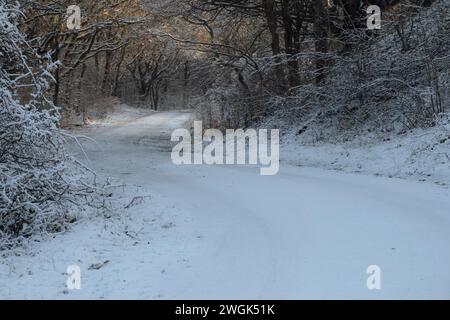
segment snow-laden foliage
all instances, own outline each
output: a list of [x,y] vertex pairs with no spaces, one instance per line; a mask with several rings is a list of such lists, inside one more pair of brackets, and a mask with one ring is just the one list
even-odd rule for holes
[[[325,81],[319,85],[312,83],[305,84],[293,89],[287,97],[277,97],[271,100],[271,112],[290,121],[301,123],[305,130],[310,127],[333,128],[342,132],[362,129],[372,131],[404,132],[404,130],[437,125],[441,116],[448,112],[450,97],[449,67],[450,63],[450,2],[438,0],[432,8],[407,7],[385,14],[382,29],[369,36],[366,30],[356,31],[349,38],[353,37],[352,50],[338,55],[329,55]],[[308,64],[308,56],[304,55],[303,66]],[[329,130],[333,137],[337,131]]]
[[[317,140],[340,138],[349,139],[362,132],[374,132],[383,134],[387,132],[400,133],[410,129],[431,127],[439,124],[444,114],[450,111],[450,54],[450,1],[436,1],[428,8],[405,4],[383,13],[382,29],[369,32],[366,28],[347,30],[345,36],[346,46],[341,45],[342,39],[331,38],[327,40],[330,50],[326,53],[317,53],[315,49],[316,39],[306,38],[302,43],[302,52],[291,56],[283,55],[258,57],[259,70],[265,81],[260,81],[255,73],[247,69],[246,77],[251,87],[247,90],[218,83],[215,88],[209,90],[205,104],[212,99],[214,103],[208,108],[199,108],[199,114],[213,125],[224,122],[228,125],[246,126],[251,121],[284,128],[291,132],[293,127],[301,135],[306,132],[317,137]],[[291,60],[298,64],[299,83],[280,92],[270,87],[270,80],[275,79],[277,68],[283,69],[285,78],[287,74],[286,65]],[[317,59],[324,59],[322,68],[317,70]],[[318,81],[318,74],[323,74],[323,79]]]
[[51,70],[56,66],[46,57],[40,57],[28,46],[25,36],[16,28],[21,14],[19,7],[4,0],[0,0],[0,250],[14,247],[33,235],[63,231],[70,223],[75,221],[79,213],[72,209],[71,204],[86,201],[95,194],[94,189],[84,182],[84,169],[65,153],[62,137],[57,126],[59,117],[56,109],[46,97]]

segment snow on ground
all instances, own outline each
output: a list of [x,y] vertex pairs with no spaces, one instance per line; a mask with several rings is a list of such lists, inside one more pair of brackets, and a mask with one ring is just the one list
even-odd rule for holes
[[283,152],[282,157],[287,163],[309,167],[316,167],[348,172],[369,174],[373,175],[406,179],[432,183],[441,186],[450,186],[450,123],[429,129],[418,129],[400,136],[390,136],[382,140],[367,136],[358,137],[352,141],[335,143],[313,142],[310,139],[289,134],[284,139],[282,148]]
[[147,109],[131,107],[125,104],[116,104],[112,106],[112,110],[110,110],[106,113],[104,117],[100,118],[93,118],[87,120],[88,125],[92,127],[105,126],[109,126],[123,124],[147,116],[153,112]]
[[[189,268],[189,257],[185,248],[189,246],[196,247],[197,239],[195,234],[183,233],[178,230],[189,229],[189,218],[168,204],[162,204],[165,200],[155,196],[130,210],[121,209],[120,216],[107,219],[101,217],[82,221],[66,234],[56,236],[40,244],[35,244],[29,249],[31,256],[25,255],[6,258],[0,263],[1,284],[0,289],[0,299],[119,299],[134,298],[151,299],[164,298],[165,287],[173,288],[177,286],[171,278],[174,272],[182,268]],[[68,278],[66,271],[71,264],[81,267],[81,290],[67,290],[66,282]],[[98,270],[92,268],[105,264]],[[176,221],[178,229],[174,228]]]
[[[260,176],[258,168],[238,166],[189,166],[175,167],[171,162],[169,136],[173,129],[186,125],[193,118],[187,111],[152,114],[118,124],[87,129],[75,133],[96,139],[97,144],[85,139],[84,143],[90,166],[102,174],[128,184],[124,197],[149,193],[151,198],[110,219],[95,219],[81,223],[68,233],[34,246],[34,254],[2,259],[0,265],[0,298],[69,298],[178,299],[269,299],[350,298],[365,299],[450,298],[450,250],[450,190],[433,184],[329,171],[283,163],[277,176]],[[79,264],[82,270],[82,290],[68,292],[65,287],[67,276],[64,272],[69,264]],[[366,288],[367,267],[378,264],[382,271],[382,291],[371,291]],[[89,270],[90,265],[101,265],[100,270]],[[284,145],[282,154],[288,153]]]

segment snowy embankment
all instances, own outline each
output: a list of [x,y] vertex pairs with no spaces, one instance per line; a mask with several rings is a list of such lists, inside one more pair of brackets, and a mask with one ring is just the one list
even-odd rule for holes
[[114,104],[111,109],[106,111],[103,117],[93,117],[87,120],[88,125],[92,127],[106,126],[110,126],[122,124],[147,116],[155,112],[147,109],[139,108],[134,108],[129,106],[125,104]]
[[[0,298],[44,298],[77,299],[83,298],[164,299],[267,299],[352,298],[363,299],[450,298],[450,253],[447,246],[450,241],[450,190],[432,184],[298,167],[283,163],[279,175],[263,177],[255,167],[231,166],[173,166],[170,157],[169,136],[173,129],[185,125],[192,118],[188,112],[154,113],[125,123],[88,129],[77,133],[95,139],[96,143],[86,139],[85,150],[91,167],[101,174],[129,186],[119,200],[116,215],[109,218],[80,222],[72,231],[36,245],[32,254],[2,259],[0,265]],[[81,290],[66,290],[67,265],[78,265],[81,270]],[[367,289],[367,268],[373,264],[381,268],[381,291]]]
[[390,136],[383,139],[373,137],[369,135],[358,137],[352,141],[331,143],[321,142],[312,143],[310,139],[293,134],[285,136],[282,151],[282,158],[288,163],[301,166],[322,168],[354,173],[361,173],[380,176],[413,180],[432,183],[442,186],[450,186],[450,124],[422,130],[418,129],[402,135]]

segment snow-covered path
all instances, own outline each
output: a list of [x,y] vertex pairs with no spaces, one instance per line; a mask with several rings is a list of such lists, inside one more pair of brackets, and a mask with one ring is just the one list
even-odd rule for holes
[[[43,284],[39,283],[42,273],[22,274],[19,281],[13,271],[1,293],[2,297],[88,298],[253,299],[349,298],[364,299],[391,298],[450,298],[450,191],[428,184],[358,175],[343,174],[322,170],[282,165],[277,176],[260,176],[257,168],[237,166],[175,166],[171,163],[169,137],[171,131],[184,125],[192,116],[187,112],[158,113],[119,125],[90,129],[84,133],[97,140],[98,144],[88,143],[86,149],[92,167],[106,175],[147,188],[156,195],[146,206],[158,208],[157,200],[168,204],[164,210],[173,218],[162,235],[150,219],[140,218],[140,241],[137,245],[125,236],[123,242],[116,236],[111,247],[107,236],[97,243],[89,241],[71,249],[81,256],[91,246],[110,262],[94,275],[86,271],[85,288],[75,293],[62,293],[64,276]],[[10,263],[40,264],[39,271],[50,273],[70,262],[65,253],[45,249],[35,257],[21,258]],[[367,267],[374,264],[381,268],[382,291],[371,291],[366,288]],[[70,240],[84,235],[76,230],[59,238],[67,246]],[[149,236],[154,246],[151,250],[139,243]],[[46,267],[45,262],[51,255],[53,267]],[[40,294],[31,292],[41,288]],[[59,259],[55,266],[55,255]]]

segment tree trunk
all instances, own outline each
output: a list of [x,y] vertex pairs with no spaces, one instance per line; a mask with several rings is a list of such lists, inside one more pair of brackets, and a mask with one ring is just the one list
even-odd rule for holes
[[315,51],[317,55],[316,60],[316,83],[321,84],[324,82],[326,75],[325,69],[327,65],[327,60],[324,55],[328,53],[328,42],[327,38],[328,34],[327,19],[327,15],[324,4],[323,0],[314,0],[314,27],[315,47]]
[[295,49],[296,34],[295,33],[294,22],[291,16],[291,0],[282,0],[282,15],[285,32],[284,34],[285,46],[288,62],[287,61],[288,77],[290,87],[294,87],[298,85],[299,81],[298,80],[298,62],[295,56],[296,53],[298,53]]
[[117,64],[116,71],[114,79],[114,83],[113,87],[111,91],[111,95],[117,95],[118,93],[119,82],[121,67],[124,60],[126,51],[126,47],[123,47],[121,51],[120,57],[118,62]]
[[283,87],[284,85],[284,73],[282,65],[282,60],[280,56],[281,52],[280,43],[280,38],[278,33],[276,3],[274,0],[263,0],[263,4],[269,31],[271,35],[271,43],[272,53],[275,57],[275,77],[276,77],[275,81]]
[[102,83],[102,92],[103,94],[107,94],[107,87],[110,73],[110,69],[111,63],[112,52],[108,51],[105,54],[105,62],[103,78]]

